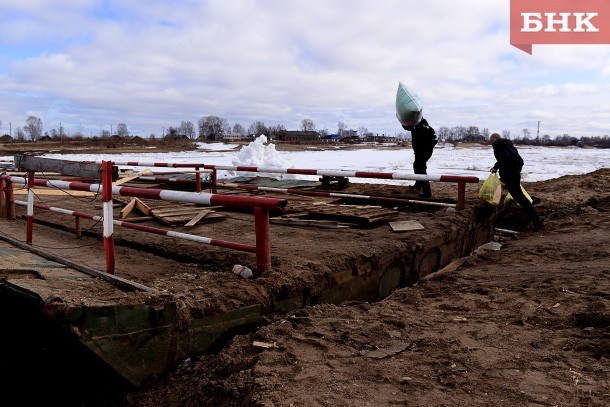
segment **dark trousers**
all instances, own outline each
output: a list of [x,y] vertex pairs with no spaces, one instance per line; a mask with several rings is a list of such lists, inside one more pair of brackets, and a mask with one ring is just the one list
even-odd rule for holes
[[525,211],[532,222],[539,222],[539,217],[537,212],[532,204],[522,192],[520,178],[520,171],[509,171],[505,170],[504,173],[500,172],[500,179],[505,185],[515,202],[517,202]]
[[[413,164],[414,174],[427,174],[427,161],[431,158],[433,151],[433,146],[432,148],[420,149],[414,149],[414,153],[415,157]],[[431,190],[429,181],[416,181],[414,187],[418,189],[421,189],[423,194],[429,195],[431,194]]]

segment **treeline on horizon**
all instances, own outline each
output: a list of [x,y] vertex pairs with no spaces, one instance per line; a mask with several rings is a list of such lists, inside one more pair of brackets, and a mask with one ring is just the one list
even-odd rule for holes
[[[160,138],[152,132],[147,139],[153,141],[159,140],[176,139],[181,136],[191,140],[197,139],[207,141],[222,140],[222,136],[227,134],[242,135],[244,139],[257,137],[263,134],[272,138],[287,129],[281,125],[266,126],[262,121],[254,121],[247,129],[237,122],[231,127],[227,119],[216,116],[206,116],[199,119],[196,127],[191,121],[182,121],[179,126],[169,126]],[[17,141],[26,141],[25,133],[29,134],[30,141],[37,141],[43,139],[56,141],[107,140],[115,135],[125,139],[136,138],[145,140],[138,136],[131,136],[128,127],[125,123],[119,123],[115,128],[117,132],[102,130],[100,136],[86,137],[80,130],[70,136],[60,124],[59,130],[55,129],[43,133],[42,119],[34,116],[29,116],[24,127],[15,128]],[[553,138],[549,135],[532,137],[529,129],[523,128],[522,136],[512,137],[510,131],[502,130],[501,137],[510,139],[516,144],[521,145],[544,146],[569,146],[610,148],[610,139],[609,135],[582,137],[578,138],[565,134]],[[456,126],[452,127],[442,126],[437,128],[436,133],[439,140],[446,142],[487,143],[491,134],[488,128],[481,129],[477,126]],[[380,136],[370,131],[366,127],[361,127],[356,130],[349,129],[345,123],[339,121],[336,134],[341,138],[348,139],[352,142],[368,142]],[[300,131],[313,131],[319,133],[321,137],[329,135],[328,129],[317,130],[313,119],[306,118],[301,121]],[[410,131],[400,133],[399,138],[410,139]]]

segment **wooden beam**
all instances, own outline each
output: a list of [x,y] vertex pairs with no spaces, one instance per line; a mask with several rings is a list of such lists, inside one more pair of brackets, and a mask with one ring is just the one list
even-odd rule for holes
[[200,212],[188,222],[185,226],[187,227],[191,227],[195,225],[203,218],[211,212],[210,210],[203,210]]

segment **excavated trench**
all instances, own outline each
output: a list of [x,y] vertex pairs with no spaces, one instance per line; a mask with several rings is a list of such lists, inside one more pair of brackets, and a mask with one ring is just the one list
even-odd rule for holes
[[[255,298],[238,303],[232,301],[218,313],[191,304],[185,307],[179,295],[141,295],[126,301],[106,298],[86,303],[77,301],[70,302],[65,299],[82,288],[77,284],[57,292],[48,277],[41,278],[40,263],[30,272],[24,272],[25,266],[0,270],[0,316],[5,334],[0,336],[0,344],[3,354],[0,379],[25,405],[40,402],[65,405],[120,405],[121,393],[166,373],[187,358],[217,351],[235,334],[246,332],[266,323],[270,316],[321,303],[341,303],[345,301],[374,301],[384,298],[397,288],[413,284],[425,275],[435,272],[458,258],[468,255],[477,247],[492,239],[496,214],[481,207],[463,211],[463,221],[412,242],[400,242],[378,250],[375,255],[365,253],[338,261],[332,265],[341,269],[330,273],[319,273],[290,286],[278,284],[267,289],[262,302]],[[158,245],[137,239],[122,238],[119,244],[144,252],[149,251],[190,262],[197,259],[173,254],[170,248],[159,252]],[[78,276],[69,267],[37,261],[54,270],[54,277],[69,285],[73,279],[88,285],[95,278]],[[43,221],[52,227],[54,222]]]

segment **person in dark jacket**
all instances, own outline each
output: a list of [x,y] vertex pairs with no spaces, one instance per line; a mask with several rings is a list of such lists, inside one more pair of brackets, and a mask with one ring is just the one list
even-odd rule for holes
[[[427,162],[431,157],[435,146],[437,142],[435,131],[428,123],[425,118],[422,118],[419,123],[414,126],[403,126],[404,129],[411,132],[412,140],[412,146],[415,157],[413,164],[414,174],[427,174]],[[414,188],[421,192],[419,196],[425,198],[431,197],[431,189],[429,181],[416,181],[413,187]]]
[[542,227],[543,221],[530,201],[524,194],[521,188],[521,172],[524,162],[511,140],[501,138],[499,134],[495,133],[490,136],[490,141],[492,145],[495,157],[497,161],[494,166],[489,171],[493,173],[499,170],[500,176],[500,180],[503,182],[515,201],[524,209],[533,223],[533,227],[536,232]]

